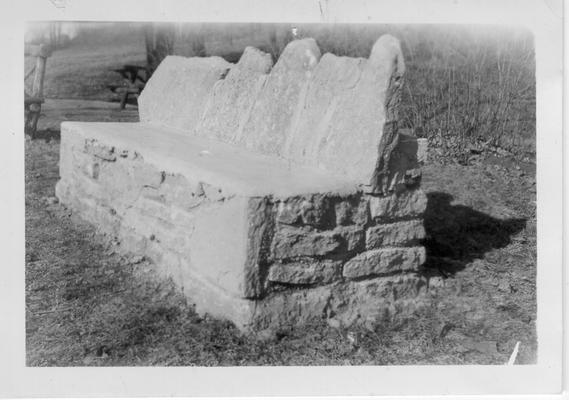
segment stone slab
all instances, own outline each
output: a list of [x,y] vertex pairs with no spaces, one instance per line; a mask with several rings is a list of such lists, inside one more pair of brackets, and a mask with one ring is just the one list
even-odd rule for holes
[[283,149],[285,142],[296,124],[296,119],[299,115],[312,73],[321,56],[320,51],[314,39],[304,39],[290,42],[283,51],[267,79],[256,101],[249,118],[237,143],[245,147],[273,156],[284,156]]
[[255,103],[265,83],[273,64],[270,55],[252,47],[247,47],[237,64],[233,66],[225,78],[216,82],[209,97],[206,102],[205,110],[195,130],[195,135],[202,137],[213,138],[228,143],[236,143],[242,139],[244,126],[250,118]]
[[398,41],[389,35],[384,35],[376,42],[368,59],[361,66],[361,73],[353,88],[337,98],[337,105],[329,117],[328,128],[317,144],[316,164],[327,170],[340,172],[365,185],[370,185],[370,192],[384,192],[378,176],[387,172],[387,164],[397,134],[392,124],[397,120],[396,110],[404,67],[403,59]]
[[87,123],[65,122],[62,125],[62,135],[64,143],[71,138],[95,139],[117,149],[127,149],[142,156],[146,163],[153,165],[158,169],[196,179],[222,189],[229,194],[252,196],[272,195],[276,197],[290,197],[295,195],[311,193],[335,193],[345,195],[357,192],[357,185],[344,177],[330,174],[320,170],[304,166],[292,165],[283,160],[258,154],[249,150],[212,140],[188,136],[177,130],[157,127],[149,124],[139,123]]
[[342,261],[320,260],[319,261],[305,262],[281,263],[276,263],[270,266],[269,272],[267,278],[271,282],[295,285],[303,285],[326,284],[338,280],[341,276],[341,271]]
[[418,244],[420,240],[425,239],[425,228],[422,220],[412,220],[408,221],[404,221],[378,225],[370,227],[366,230],[366,249],[374,249],[386,246],[390,246]]
[[369,203],[371,218],[381,221],[387,221],[405,218],[413,218],[420,217],[425,212],[427,205],[427,197],[421,189],[415,189],[413,190],[406,190],[393,194],[385,196],[369,196]]
[[159,125],[182,129],[187,133],[192,132],[197,125],[204,111],[206,104],[206,100],[210,94],[215,83],[224,77],[231,68],[232,64],[219,57],[209,57],[205,58],[195,57],[189,58],[177,56],[169,56],[164,59],[148,81],[138,100],[140,121]]
[[284,225],[277,227],[273,241],[273,254],[275,259],[282,260],[296,259],[302,257],[345,257],[363,247],[365,235],[363,230],[356,227],[343,227],[327,231],[315,231],[304,228],[296,228]]
[[327,136],[332,128],[332,120],[337,114],[343,112],[339,107],[343,99],[350,95],[361,78],[362,70],[367,60],[361,58],[339,57],[330,53],[325,53],[315,68],[307,89],[306,96],[300,100],[302,104],[296,124],[292,126],[284,144],[283,157],[293,159],[311,164],[315,164],[322,146],[326,143]]
[[370,192],[385,194],[390,191],[389,160],[397,141],[396,121],[404,64],[399,42],[393,36],[383,35],[374,45],[368,59],[343,57],[327,54],[322,57],[316,42],[312,39],[295,40],[288,44],[273,69],[269,55],[249,47],[235,66],[217,57],[201,58],[167,57],[149,81],[139,100],[141,121],[182,129],[187,134],[234,144],[261,154],[279,157],[293,165],[298,164],[318,168],[335,175],[341,175],[358,184],[367,185]]
[[425,263],[426,255],[424,247],[401,247],[397,248],[384,248],[373,250],[369,250],[358,255],[349,261],[344,265],[343,274],[347,279],[359,278],[374,275],[390,274],[396,271],[417,271],[420,266]]

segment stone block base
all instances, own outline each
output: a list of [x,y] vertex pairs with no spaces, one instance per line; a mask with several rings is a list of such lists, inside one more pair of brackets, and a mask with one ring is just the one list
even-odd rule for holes
[[[243,330],[260,330],[298,325],[319,318],[336,318],[346,325],[374,320],[388,313],[406,312],[419,303],[426,289],[426,280],[418,273],[425,260],[425,250],[420,243],[425,235],[422,218],[426,205],[426,197],[415,182],[387,196],[372,195],[333,177],[327,177],[312,193],[305,190],[320,171],[298,171],[287,165],[271,165],[283,170],[281,179],[275,183],[273,173],[248,154],[232,153],[234,165],[243,166],[240,184],[207,168],[223,150],[212,143],[186,141],[180,144],[175,132],[165,131],[153,135],[142,125],[114,124],[62,124],[60,176],[55,192],[59,200],[104,232],[117,238],[124,250],[146,256],[153,261],[164,276],[171,278],[195,305],[198,312],[229,319]],[[160,158],[160,145],[177,142],[179,158],[173,150]]]

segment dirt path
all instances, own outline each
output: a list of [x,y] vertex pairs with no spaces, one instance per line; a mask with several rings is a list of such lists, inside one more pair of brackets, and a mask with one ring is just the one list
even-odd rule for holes
[[339,365],[362,364],[497,364],[506,362],[517,341],[521,342],[518,363],[535,363],[537,351],[535,326],[536,310],[535,285],[536,261],[535,178],[516,168],[506,169],[492,164],[428,166],[424,169],[424,186],[429,198],[426,219],[428,262],[432,276],[430,294],[434,304],[409,319],[385,321],[374,330],[349,332],[319,325],[292,332],[285,332],[275,341],[259,342],[241,335],[230,323],[197,316],[170,284],[153,279],[148,262],[135,256],[125,257],[116,254],[106,238],[98,235],[93,227],[76,219],[53,198],[58,175],[59,142],[56,135],[58,122],[64,119],[91,120],[136,120],[135,109],[120,113],[108,104],[57,101],[47,103],[40,124],[44,137],[55,137],[50,141],[26,141],[26,302],[27,364],[31,366],[108,365]]

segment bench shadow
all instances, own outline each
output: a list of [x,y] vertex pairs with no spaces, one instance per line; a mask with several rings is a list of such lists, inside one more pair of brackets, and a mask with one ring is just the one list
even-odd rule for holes
[[427,193],[428,201],[424,219],[426,234],[425,244],[427,255],[426,268],[437,269],[443,276],[451,276],[455,273],[465,268],[467,264],[478,258],[482,258],[490,250],[502,248],[510,244],[512,236],[525,228],[527,220],[523,218],[505,219],[498,219],[463,205],[452,205],[453,196],[447,193],[439,192]]

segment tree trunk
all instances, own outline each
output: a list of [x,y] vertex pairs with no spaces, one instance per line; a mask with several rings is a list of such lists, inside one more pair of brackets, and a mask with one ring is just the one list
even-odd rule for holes
[[172,54],[174,50],[175,34],[175,27],[169,24],[160,24],[152,23],[145,26],[144,30],[147,60],[147,71],[149,78],[165,57]]

